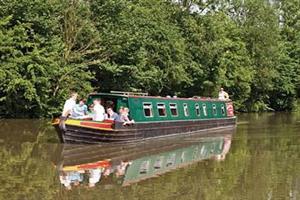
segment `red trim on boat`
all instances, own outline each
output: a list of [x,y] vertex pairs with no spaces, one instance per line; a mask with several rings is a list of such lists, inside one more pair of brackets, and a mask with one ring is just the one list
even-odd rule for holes
[[100,162],[93,163],[83,164],[78,166],[79,169],[91,169],[101,167],[107,167],[111,166],[111,163],[108,161],[98,161]]
[[114,120],[108,119],[106,119],[102,122],[109,123],[114,123]]
[[234,116],[234,110],[232,102],[228,103],[226,103],[227,115],[227,117],[231,117]]
[[114,123],[104,123],[98,122],[100,123],[90,122],[80,122],[80,125],[93,127],[100,128],[108,128],[106,129],[112,128],[112,124]]

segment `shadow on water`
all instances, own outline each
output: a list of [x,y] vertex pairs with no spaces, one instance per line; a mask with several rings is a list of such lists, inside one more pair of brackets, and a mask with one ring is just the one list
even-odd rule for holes
[[161,199],[289,199],[294,200],[300,198],[300,116],[285,113],[277,114],[268,114],[256,114],[240,115],[238,126],[234,134],[230,131],[224,132],[218,132],[208,135],[196,135],[188,137],[160,139],[132,144],[91,146],[79,145],[65,145],[59,144],[55,130],[44,120],[0,120],[0,157],[1,161],[0,170],[0,199]]

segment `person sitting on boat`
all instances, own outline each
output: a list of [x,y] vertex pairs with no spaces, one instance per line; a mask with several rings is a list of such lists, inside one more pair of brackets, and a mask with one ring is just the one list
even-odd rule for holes
[[92,169],[88,170],[89,174],[89,180],[88,187],[95,187],[96,183],[98,183],[100,181],[101,177],[102,169],[98,168],[94,168],[96,169]]
[[89,118],[89,116],[87,114],[87,105],[85,104],[86,100],[84,99],[80,99],[79,104],[76,104],[72,110],[71,117],[72,118],[76,119],[80,119]]
[[120,116],[116,113],[115,113],[111,107],[108,107],[106,110],[107,113],[106,118],[107,119],[113,120],[116,121],[121,121]]
[[61,184],[63,184],[66,188],[67,190],[71,190],[72,188],[71,184],[74,184],[72,185],[76,186],[80,185],[81,182],[83,182],[83,173],[80,171],[70,171],[66,172],[62,171],[60,177],[59,177]]
[[129,125],[135,123],[135,121],[130,119],[129,116],[129,108],[125,107],[121,109],[120,112],[120,119],[122,123],[123,121],[123,125]]
[[128,167],[128,166],[132,164],[132,162],[126,161],[121,161],[120,166],[119,164],[116,168],[116,172],[115,173],[116,177],[119,177],[125,175],[126,171],[126,170]]
[[105,110],[103,106],[101,104],[101,100],[99,99],[95,99],[93,102],[94,106],[93,107],[94,114],[93,115],[93,120],[96,121],[103,121],[105,117]]
[[62,114],[62,117],[66,117],[65,118],[69,116],[71,114],[72,110],[76,104],[76,100],[78,96],[78,94],[74,92],[73,92],[68,100],[65,101],[67,102],[65,102]]
[[219,94],[218,95],[220,100],[229,100],[229,96],[227,92],[225,92],[223,88],[220,88]]

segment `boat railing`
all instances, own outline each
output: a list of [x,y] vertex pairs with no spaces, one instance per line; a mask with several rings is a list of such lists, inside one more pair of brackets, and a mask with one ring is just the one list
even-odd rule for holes
[[135,96],[148,96],[148,93],[138,92],[134,92],[120,91],[110,91],[110,93],[114,94],[123,95],[132,96],[130,95]]

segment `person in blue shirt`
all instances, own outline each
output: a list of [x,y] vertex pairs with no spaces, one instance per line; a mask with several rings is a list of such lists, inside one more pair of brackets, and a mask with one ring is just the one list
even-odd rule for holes
[[85,99],[81,99],[79,102],[79,104],[77,104],[73,107],[71,115],[71,118],[78,119],[83,119],[88,117],[87,112],[87,105],[85,104],[86,100]]

